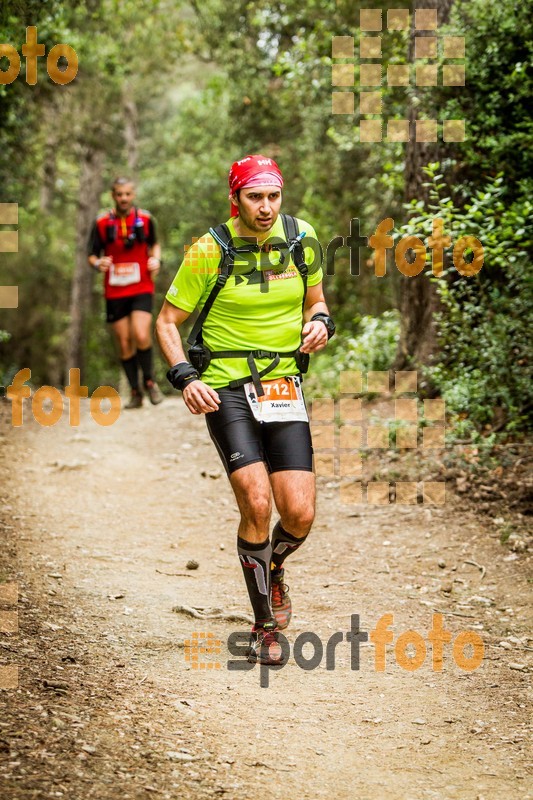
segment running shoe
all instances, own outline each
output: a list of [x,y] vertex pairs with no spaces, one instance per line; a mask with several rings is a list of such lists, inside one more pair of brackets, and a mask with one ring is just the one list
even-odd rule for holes
[[290,597],[288,593],[289,588],[284,582],[284,568],[271,571],[271,604],[273,615],[278,625],[278,629],[284,629],[289,625],[292,614],[292,605]]
[[276,623],[274,620],[260,625],[257,624],[253,626],[250,639],[250,645],[248,653],[248,662],[270,665],[283,665],[285,660],[281,646],[278,640]]
[[150,401],[154,406],[162,402],[163,402],[164,397],[162,393],[157,384],[154,380],[149,380],[145,382],[145,389],[148,394]]
[[125,409],[136,409],[141,407],[143,403],[143,394],[140,390],[136,389],[132,389],[130,401],[125,405]]

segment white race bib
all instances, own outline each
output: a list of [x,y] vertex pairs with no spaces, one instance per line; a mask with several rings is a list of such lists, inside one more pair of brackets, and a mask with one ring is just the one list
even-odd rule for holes
[[308,421],[308,415],[301,386],[301,379],[297,376],[291,376],[268,381],[261,381],[265,393],[262,397],[258,398],[253,382],[249,382],[244,386],[246,397],[255,418],[260,422]]
[[140,282],[140,265],[136,262],[122,262],[120,263],[112,263],[109,272],[109,286],[126,286]]

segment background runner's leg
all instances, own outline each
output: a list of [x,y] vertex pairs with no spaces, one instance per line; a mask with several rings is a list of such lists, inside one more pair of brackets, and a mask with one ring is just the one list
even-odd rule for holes
[[257,462],[235,471],[229,478],[235,494],[241,515],[238,533],[238,551],[251,603],[257,624],[272,620],[270,600],[270,561],[272,552],[269,537],[271,509],[271,491],[267,472],[263,462]]
[[134,310],[131,315],[131,324],[133,339],[135,343],[137,351],[137,358],[143,373],[143,377],[144,381],[153,380],[153,352],[151,334],[151,328],[152,316],[150,312],[139,310]]
[[132,390],[138,390],[138,363],[132,339],[130,320],[129,316],[125,316],[111,325],[113,332],[119,348],[121,362],[129,384]]

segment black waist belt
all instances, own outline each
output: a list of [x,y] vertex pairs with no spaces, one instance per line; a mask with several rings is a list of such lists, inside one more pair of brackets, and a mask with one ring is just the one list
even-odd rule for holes
[[[299,351],[277,352],[258,350],[232,350],[230,351],[211,351],[211,358],[246,358],[248,366],[250,370],[250,375],[243,378],[231,381],[228,385],[231,389],[237,388],[249,382],[251,376],[258,397],[264,396],[263,388],[260,380],[273,370],[279,363],[281,358],[296,358]],[[258,371],[255,361],[257,359],[272,359],[271,363],[261,371]]]

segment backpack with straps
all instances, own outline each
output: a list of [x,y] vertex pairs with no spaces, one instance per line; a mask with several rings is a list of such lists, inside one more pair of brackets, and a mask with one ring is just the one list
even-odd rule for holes
[[[295,358],[299,373],[306,373],[309,365],[309,354],[302,353],[299,349],[286,352],[276,352],[260,350],[236,350],[210,351],[203,342],[202,328],[213,304],[232,273],[236,256],[245,253],[256,253],[261,250],[260,245],[251,243],[237,248],[233,245],[230,231],[225,223],[208,230],[221,249],[221,257],[218,268],[218,277],[192,329],[187,341],[190,347],[188,351],[189,361],[201,375],[207,368],[212,359],[221,358],[246,358],[250,372],[248,376],[229,382],[229,388],[236,388],[245,384],[252,380],[258,396],[264,396],[261,380],[279,364],[281,358]],[[280,251],[280,264],[284,263],[286,253],[293,256],[294,263],[302,279],[304,287],[302,306],[302,315],[306,296],[308,271],[301,242],[306,233],[299,233],[298,224],[295,218],[289,215],[281,214],[286,242],[272,245],[272,249]],[[271,363],[261,371],[256,368],[255,359],[272,359]]]

